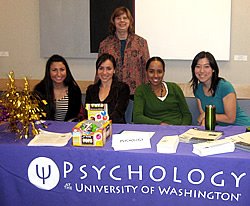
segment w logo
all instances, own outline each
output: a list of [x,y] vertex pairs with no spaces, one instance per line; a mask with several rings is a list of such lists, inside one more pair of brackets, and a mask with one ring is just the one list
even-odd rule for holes
[[30,182],[34,185],[41,189],[47,190],[51,190],[52,189],[58,184],[60,177],[59,169],[58,168],[54,161],[48,158],[44,157],[38,157],[31,162],[28,168],[28,177]]

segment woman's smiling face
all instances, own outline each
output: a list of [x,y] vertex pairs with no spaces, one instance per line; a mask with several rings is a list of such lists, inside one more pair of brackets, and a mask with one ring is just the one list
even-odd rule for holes
[[213,76],[213,70],[210,65],[209,60],[206,58],[201,58],[203,59],[199,59],[196,66],[195,67],[195,75],[200,82],[206,84],[211,84],[212,74]]
[[156,86],[161,85],[165,72],[164,71],[162,63],[159,61],[156,60],[152,61],[149,65],[149,66],[147,70],[147,77],[149,81],[152,84],[150,85]]

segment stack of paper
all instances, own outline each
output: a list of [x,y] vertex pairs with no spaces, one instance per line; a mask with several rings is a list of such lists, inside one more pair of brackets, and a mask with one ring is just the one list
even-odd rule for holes
[[150,138],[154,135],[155,132],[150,132],[132,131],[123,131],[122,133],[118,134],[113,134],[112,137],[112,147],[117,151],[121,150],[125,150],[140,149],[151,148]]
[[177,148],[179,143],[179,138],[176,134],[175,136],[164,136],[157,144],[157,152],[160,153],[176,153]]
[[193,146],[193,153],[194,153],[200,156],[205,156],[217,154],[232,152],[235,150],[235,146],[231,139],[227,138],[226,139],[211,141],[195,144]]
[[233,140],[235,144],[236,148],[248,151],[250,151],[250,133],[248,132],[244,132],[246,133],[243,133],[236,135],[228,137],[229,138]]
[[28,146],[64,146],[68,143],[69,139],[72,137],[72,133],[71,132],[67,133],[57,133],[45,131],[40,129],[40,130],[39,134],[34,137],[29,143]]
[[195,129],[190,129],[183,133],[184,134],[179,135],[181,143],[182,142],[184,142],[189,143],[187,142],[195,143],[207,141],[217,140],[218,139],[222,136],[223,132],[219,131],[211,131],[198,129],[194,128]]

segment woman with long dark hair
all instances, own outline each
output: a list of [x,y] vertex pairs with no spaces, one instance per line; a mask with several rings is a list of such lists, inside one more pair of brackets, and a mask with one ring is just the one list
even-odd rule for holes
[[105,54],[100,55],[96,62],[96,75],[99,79],[96,84],[91,85],[87,88],[86,95],[85,103],[108,103],[108,111],[109,117],[113,123],[125,123],[125,113],[129,100],[130,91],[129,86],[125,83],[118,80],[115,74],[116,72],[116,62],[113,56],[107,53],[103,53]]
[[67,121],[78,117],[82,106],[81,91],[78,85],[74,79],[71,73],[67,62],[62,56],[55,54],[49,58],[46,64],[45,75],[42,81],[35,86],[34,90],[42,99],[46,100],[48,104],[47,103],[46,109],[47,115],[46,119],[51,120],[63,121]]
[[216,120],[217,124],[222,125],[241,125],[250,126],[250,118],[242,111],[238,105],[237,100],[236,93],[231,83],[227,81],[223,78],[219,76],[219,68],[217,63],[213,55],[208,52],[202,51],[195,56],[192,62],[191,67],[192,74],[191,85],[195,96],[197,100],[198,107],[200,114],[198,118],[198,124],[203,125],[205,124],[205,109],[206,105],[215,105],[216,109]]

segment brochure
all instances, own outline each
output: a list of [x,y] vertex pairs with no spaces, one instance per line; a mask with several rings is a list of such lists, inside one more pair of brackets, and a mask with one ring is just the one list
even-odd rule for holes
[[179,139],[178,135],[173,135],[175,136],[166,136],[162,137],[162,138],[157,144],[157,152],[160,153],[176,153],[177,148],[179,143]]
[[225,139],[217,140],[213,141],[203,142],[204,143],[193,144],[193,153],[194,153],[200,156],[205,156],[217,154],[232,152],[235,150],[235,146],[231,139],[227,138]]
[[211,141],[219,139],[223,134],[223,132],[221,131],[217,131],[203,130],[195,128],[192,128],[183,133],[184,134],[179,135],[181,143],[182,142],[189,143],[189,142],[193,143],[197,143],[207,141]]

